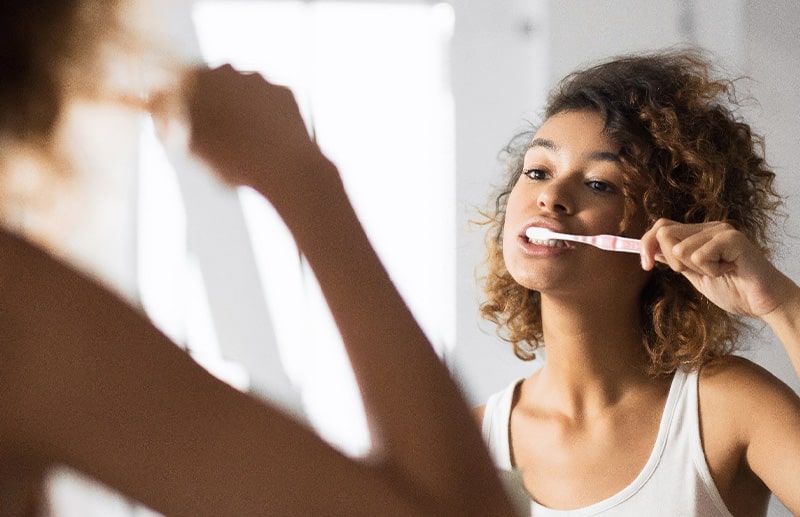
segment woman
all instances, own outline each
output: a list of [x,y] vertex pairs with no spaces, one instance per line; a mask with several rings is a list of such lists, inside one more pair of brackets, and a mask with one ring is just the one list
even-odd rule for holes
[[13,0],[0,7],[0,125],[6,207],[17,200],[10,191],[21,163],[45,176],[64,164],[54,142],[65,106],[76,96],[123,100],[133,107],[145,107],[166,124],[176,108],[189,117],[191,150],[229,184],[250,186],[268,198],[280,213],[317,276],[350,355],[372,427],[375,450],[365,461],[346,458],[289,416],[214,379],[147,322],[146,317],[12,228],[0,229],[0,331],[3,337],[0,349],[0,515],[31,515],[40,507],[40,481],[50,464],[68,464],[166,515],[508,515],[513,511],[462,397],[399,296],[372,249],[348,201],[336,169],[311,142],[290,92],[255,75],[242,75],[230,68],[187,70],[181,88],[134,99],[107,86],[103,56],[112,48],[135,48],[116,21],[122,3],[112,1],[66,0]]
[[[795,514],[800,507],[800,398],[775,377],[747,360],[731,356],[745,317],[759,319],[773,328],[800,373],[800,288],[766,260],[767,229],[779,200],[772,187],[774,175],[763,161],[761,141],[735,113],[736,103],[732,82],[714,79],[711,65],[696,51],[673,51],[614,59],[569,75],[552,92],[539,129],[509,147],[510,179],[492,217],[484,315],[496,323],[519,357],[530,360],[539,346],[546,346],[547,358],[541,370],[492,397],[479,411],[486,439],[501,468],[520,470],[533,515],[764,515],[771,491]],[[610,234],[641,238],[641,255],[610,252],[561,240],[529,240],[525,232],[531,225],[578,235]]]

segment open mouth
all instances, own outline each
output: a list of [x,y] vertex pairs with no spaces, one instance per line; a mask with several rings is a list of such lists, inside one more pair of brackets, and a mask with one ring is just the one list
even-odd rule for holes
[[543,240],[535,239],[530,239],[527,237],[523,237],[530,243],[539,246],[554,248],[565,248],[569,246],[566,241],[558,239],[547,239]]

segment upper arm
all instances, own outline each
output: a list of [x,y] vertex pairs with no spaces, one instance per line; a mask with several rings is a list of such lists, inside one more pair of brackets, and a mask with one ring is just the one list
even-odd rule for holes
[[794,514],[800,514],[800,397],[782,382],[768,374],[755,383],[754,389],[757,393],[753,406],[753,418],[745,418],[748,440],[746,456],[747,463],[753,471]]
[[[732,358],[718,365],[707,368],[702,377],[705,387],[701,394],[701,414],[711,415],[718,424],[724,422],[725,426],[718,426],[717,431],[703,432],[704,440],[709,436],[725,436],[729,446],[738,448],[745,465],[764,483],[781,502],[795,514],[800,514],[800,417],[800,397],[788,386],[763,368],[745,360]],[[703,443],[713,473],[714,451],[708,448],[711,444]]]

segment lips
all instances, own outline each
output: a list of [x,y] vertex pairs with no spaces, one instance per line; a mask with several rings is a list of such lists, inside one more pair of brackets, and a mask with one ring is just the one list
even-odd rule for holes
[[572,243],[558,239],[546,239],[542,240],[534,239],[532,240],[527,237],[526,230],[531,227],[538,227],[545,228],[554,232],[565,232],[564,229],[554,225],[549,221],[536,221],[526,224],[518,238],[520,246],[526,255],[545,256],[556,255],[573,249]]

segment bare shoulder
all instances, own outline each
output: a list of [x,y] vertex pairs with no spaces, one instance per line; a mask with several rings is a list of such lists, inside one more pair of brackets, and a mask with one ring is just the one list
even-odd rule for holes
[[700,372],[698,390],[700,421],[703,450],[714,481],[728,507],[736,514],[752,515],[761,512],[765,506],[770,490],[791,508],[796,508],[799,485],[790,474],[800,468],[800,436],[796,431],[800,426],[800,398],[789,386],[765,369],[749,360],[738,356],[730,356],[715,360],[703,366]]
[[720,403],[727,402],[733,405],[755,401],[765,402],[761,397],[777,398],[789,400],[798,399],[797,394],[781,380],[761,366],[743,357],[732,355],[717,359],[704,365],[700,373],[700,384],[701,398],[708,398]]
[[756,499],[765,503],[770,490],[793,511],[800,511],[800,479],[796,475],[800,467],[800,406],[800,397],[782,381],[762,367],[744,358],[732,356],[710,362],[701,369],[699,381],[699,405],[703,448],[714,480],[729,508],[747,508]]
[[[22,278],[35,274],[40,275],[44,273],[65,268],[61,261],[39,245],[27,238],[10,231],[0,226],[0,281],[5,289],[21,283]],[[28,289],[23,284],[23,288]]]
[[[509,389],[513,389],[513,395],[511,403],[511,407],[512,411],[516,408],[520,401],[522,386],[537,377],[538,371],[530,377],[526,379],[517,379],[513,381],[513,384],[507,384],[502,389],[491,394],[485,403],[472,409],[473,417],[481,426],[488,406],[494,406],[492,402],[493,398],[497,403],[497,397],[504,397]],[[495,411],[490,408],[490,412]]]
[[800,419],[800,397],[786,384],[763,367],[745,358],[737,356],[728,356],[713,361],[703,366],[699,378],[699,399],[701,418],[704,422],[726,429],[728,433],[746,443],[752,435],[754,425],[782,419],[789,414],[795,414]]
[[35,253],[35,247],[19,236],[0,226],[0,258],[6,268],[9,264],[9,260],[21,258],[26,254]]

